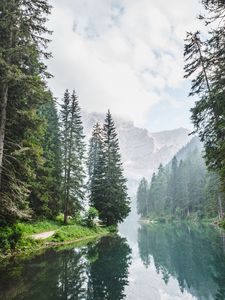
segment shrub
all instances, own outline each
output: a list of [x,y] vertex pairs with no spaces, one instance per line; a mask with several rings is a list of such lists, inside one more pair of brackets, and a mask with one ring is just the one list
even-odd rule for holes
[[57,215],[55,219],[57,222],[62,223],[64,222],[64,215],[65,214],[61,213]]
[[93,207],[90,207],[85,216],[85,220],[86,226],[91,227],[95,227],[96,225],[97,220],[99,215],[99,213],[97,209]]
[[18,224],[14,224],[10,226],[2,226],[0,229],[0,249],[3,254],[6,254],[15,251],[16,247],[20,241],[22,236],[22,231],[19,225]]

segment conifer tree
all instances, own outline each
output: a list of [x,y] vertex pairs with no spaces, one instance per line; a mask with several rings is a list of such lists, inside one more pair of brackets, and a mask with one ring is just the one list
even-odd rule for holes
[[64,98],[64,102],[62,106],[61,115],[61,126],[62,130],[61,133],[62,137],[63,153],[63,161],[64,181],[63,185],[64,195],[64,201],[63,199],[64,207],[64,222],[67,223],[68,218],[69,214],[73,215],[82,209],[83,203],[82,203],[84,196],[84,160],[85,148],[83,130],[81,115],[78,99],[74,90],[71,97],[68,90],[65,91]]
[[[92,136],[89,142],[88,165],[87,163],[88,168],[88,172],[89,180],[88,187],[90,199],[90,204],[95,207],[97,202],[100,201],[101,193],[101,188],[104,184],[105,175],[104,156],[104,150],[103,133],[101,125],[97,122],[93,129],[92,134]],[[97,188],[100,187],[100,189]]]
[[[195,148],[193,150],[187,146],[187,148],[182,149],[182,153],[185,149],[183,159],[179,159],[175,156],[171,162],[166,167],[160,166],[157,173],[154,173],[148,190],[148,211],[150,217],[166,217],[164,216],[183,218],[193,217],[199,219],[207,216],[214,217],[219,216],[220,219],[223,215],[223,203],[219,201],[219,195],[224,198],[224,194],[220,195],[219,188],[219,180],[215,173],[208,172],[206,168],[205,162],[200,151]],[[140,193],[143,189],[143,183],[142,181],[138,188],[137,201],[139,201]],[[180,154],[178,151],[178,155],[180,158]]]
[[100,214],[102,211],[102,216],[107,225],[117,224],[118,222],[122,222],[123,220],[128,214],[130,210],[128,197],[126,184],[126,180],[123,174],[123,169],[122,165],[118,139],[114,122],[111,115],[110,111],[108,111],[103,128],[105,152],[105,197],[106,195],[105,207],[102,207]]
[[119,223],[127,216],[130,210],[126,184],[126,180],[123,174],[123,169],[121,161],[121,157],[119,151],[119,142],[117,136],[115,125],[110,112],[108,111],[102,133],[100,127],[97,124],[94,129],[92,138],[90,142],[89,159],[90,192],[90,199],[91,203],[99,212],[99,217],[105,224],[110,225]]
[[27,200],[31,190],[35,189],[33,183],[37,174],[37,170],[42,162],[42,148],[41,141],[43,137],[44,127],[43,119],[38,114],[41,105],[49,100],[48,92],[43,79],[50,76],[46,71],[46,67],[42,60],[43,56],[48,59],[49,55],[46,51],[48,40],[45,34],[50,33],[45,26],[46,17],[50,12],[50,7],[47,1],[37,0],[26,1],[8,0],[3,0],[0,4],[1,17],[0,30],[1,35],[0,44],[0,197],[1,207],[0,218],[10,220],[20,217],[26,217],[29,213]]
[[154,187],[155,182],[156,178],[156,173],[154,172],[152,176],[151,181],[149,186],[148,197],[148,212],[152,213],[155,209],[155,202]]
[[146,179],[144,177],[140,182],[137,193],[137,213],[142,217],[146,217],[148,214],[148,183]]
[[208,28],[208,34],[202,43],[200,33],[193,35],[188,34],[185,47],[185,53],[186,62],[185,69],[187,78],[191,77],[193,82],[190,95],[197,95],[198,99],[192,109],[192,119],[195,129],[199,136],[205,147],[205,156],[207,165],[209,169],[219,174],[221,182],[220,190],[222,194],[218,194],[218,202],[221,207],[224,200],[222,197],[225,185],[224,177],[225,173],[225,166],[224,162],[225,148],[224,144],[225,132],[225,107],[224,102],[225,94],[224,85],[225,81],[224,77],[225,71],[225,48],[224,37],[225,23],[224,19],[225,9],[224,1],[202,0],[206,13],[199,17]]
[[45,129],[42,141],[43,155],[43,163],[39,167],[37,171],[37,175],[35,179],[35,189],[32,190],[30,197],[30,205],[36,216],[44,216],[49,218],[53,218],[60,212],[62,196],[61,185],[62,178],[61,173],[62,164],[61,157],[61,147],[60,138],[58,117],[57,112],[53,98],[49,103],[43,105],[40,110],[39,114],[45,119]]

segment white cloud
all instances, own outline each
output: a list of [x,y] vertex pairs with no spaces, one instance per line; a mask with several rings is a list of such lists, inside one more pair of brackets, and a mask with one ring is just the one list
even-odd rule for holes
[[174,0],[168,1],[160,0],[76,0],[51,0],[54,7],[50,21],[50,26],[54,31],[53,40],[50,47],[54,57],[48,64],[50,71],[56,77],[49,82],[56,96],[61,97],[66,88],[77,90],[81,105],[86,110],[104,112],[109,108],[115,114],[130,118],[140,125],[144,124],[152,106],[166,99],[171,99],[169,93],[170,89],[182,88],[183,82],[183,39],[187,30],[193,30],[200,27],[195,17],[198,10],[198,4],[197,0],[188,1],[184,0]]

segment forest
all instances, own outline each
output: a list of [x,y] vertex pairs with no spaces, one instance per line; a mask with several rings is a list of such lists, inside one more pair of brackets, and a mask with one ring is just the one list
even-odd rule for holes
[[194,106],[191,110],[191,119],[194,126],[194,130],[192,134],[197,134],[203,144],[203,149],[199,151],[190,152],[185,159],[179,160],[175,157],[171,163],[167,167],[160,166],[157,174],[153,174],[150,185],[145,178],[140,183],[137,195],[137,205],[139,214],[144,217],[150,214],[159,216],[164,215],[169,215],[178,216],[182,218],[187,218],[190,214],[198,216],[197,218],[212,217],[218,217],[221,221],[224,216],[225,203],[224,188],[225,161],[224,158],[225,150],[224,146],[225,128],[225,112],[224,99],[225,95],[224,84],[224,30],[225,26],[224,17],[225,9],[223,1],[203,0],[204,13],[200,14],[198,18],[206,28],[207,33],[198,31],[194,32],[187,32],[184,48],[184,56],[185,64],[184,69],[185,75],[183,76],[191,81],[191,85],[190,96],[194,96],[196,100]]
[[111,300],[172,299],[225,300],[225,61],[225,0],[150,0],[127,1],[113,0],[0,0],[0,300],[63,300],[68,299]]
[[201,144],[197,137],[194,137],[186,146],[182,148],[166,166],[160,165],[157,172],[153,174],[151,181],[149,182],[144,177],[140,182],[137,193],[137,213],[143,218],[149,217],[152,218],[162,218],[162,220],[166,217],[178,219],[192,219],[196,220],[217,218],[221,219],[223,215],[222,198],[224,196],[220,189],[219,184],[220,180],[216,172],[208,171],[202,153],[203,149]]
[[[53,76],[47,71],[46,61],[52,57],[47,48],[50,41],[51,32],[46,26],[51,7],[46,0],[31,1],[3,0],[0,4],[1,19],[0,26],[0,171],[0,248],[3,253],[14,252],[23,235],[23,229],[30,230],[29,225],[40,220],[45,220],[45,224],[40,224],[41,228],[51,229],[51,224],[59,227],[65,224],[76,224],[86,227],[94,227],[98,219],[105,226],[116,225],[126,217],[130,210],[125,177],[124,177],[116,128],[110,111],[108,111],[103,125],[96,124],[87,150],[83,127],[81,110],[76,92],[66,90],[63,99],[56,99],[48,88],[47,81]],[[51,221],[46,226],[46,220]],[[22,226],[18,222],[25,222]]]

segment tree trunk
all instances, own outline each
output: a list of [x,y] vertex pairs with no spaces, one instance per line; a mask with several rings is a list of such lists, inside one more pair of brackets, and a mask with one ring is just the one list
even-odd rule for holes
[[67,224],[68,220],[68,205],[67,200],[66,200],[64,212],[64,224]]
[[223,210],[221,198],[221,196],[222,195],[218,194],[218,211],[219,219],[222,219],[224,215]]
[[70,186],[70,176],[71,170],[70,155],[69,158],[68,168],[67,177],[66,190],[65,203],[64,218],[64,223],[67,224],[68,218],[68,206],[69,202]]
[[4,146],[5,136],[6,118],[6,112],[8,96],[8,83],[7,85],[6,83],[2,85],[0,103],[0,190],[1,188],[2,179],[3,165],[3,158]]

